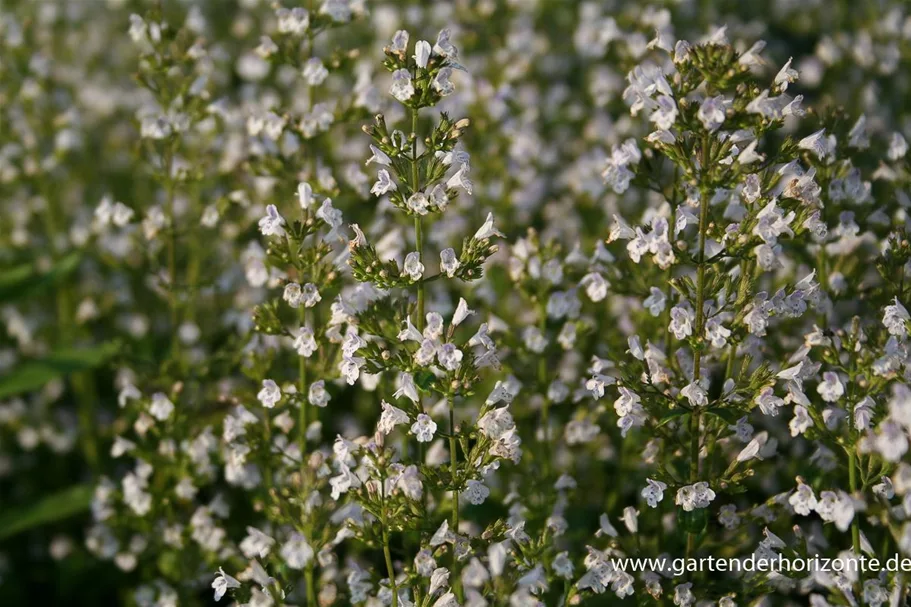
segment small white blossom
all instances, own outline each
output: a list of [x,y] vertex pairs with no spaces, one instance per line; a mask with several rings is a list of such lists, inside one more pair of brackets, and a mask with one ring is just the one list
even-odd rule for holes
[[417,420],[411,427],[411,431],[415,436],[418,442],[429,442],[433,440],[433,436],[436,431],[437,427],[436,423],[427,415],[422,413],[418,415]]
[[262,381],[262,388],[257,395],[257,397],[264,407],[272,409],[281,399],[282,395],[281,390],[275,381],[270,379],[267,379]]

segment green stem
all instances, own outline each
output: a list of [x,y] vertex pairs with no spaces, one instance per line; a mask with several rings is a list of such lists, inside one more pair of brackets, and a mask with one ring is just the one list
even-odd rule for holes
[[[550,476],[551,443],[549,414],[550,416],[550,402],[547,396],[547,359],[542,353],[538,361],[537,378],[540,392],[544,397],[542,405],[541,418],[543,441],[542,468],[546,479]],[[539,327],[543,335],[546,331],[547,319],[546,307],[543,305],[539,305]]]
[[[425,281],[422,279],[417,282],[417,318],[415,324],[419,331],[423,331],[425,320]],[[414,226],[416,241],[416,246],[419,257],[419,261],[423,264],[423,233],[422,218],[416,215],[414,219]]]
[[316,606],[317,604],[312,563],[309,562],[305,570],[306,590],[306,604],[309,606]]
[[451,525],[455,533],[458,533],[459,517],[459,491],[457,485],[457,451],[456,430],[454,418],[454,407],[452,397],[449,397],[449,404],[450,434],[449,439],[450,467],[452,490],[452,520]]
[[[457,477],[458,468],[457,463],[458,456],[457,451],[457,429],[455,424],[454,399],[448,396],[449,410],[449,421],[450,433],[449,440],[450,462],[450,468],[452,492],[452,512],[451,527],[453,532],[457,534],[459,531],[459,499],[460,493],[458,488]],[[451,569],[454,579],[452,586],[460,602],[464,600],[463,592],[460,581],[457,558],[454,548],[452,554],[452,562]]]
[[[299,422],[299,444],[302,462],[302,468],[307,445],[308,410],[309,404],[306,391],[307,389],[307,376],[306,361],[305,357],[298,355],[298,371],[299,375],[298,384],[298,391],[300,399]],[[302,305],[298,308],[299,312],[299,320],[302,328],[305,324],[305,307]]]
[[[100,471],[100,461],[97,443],[95,413],[95,404],[97,400],[97,393],[93,376],[88,372],[72,374],[69,380],[70,385],[78,404],[77,413],[81,448],[84,458],[94,472]],[[60,344],[71,345],[77,338],[77,328],[74,323],[72,288],[70,284],[63,284],[55,292],[55,300],[57,312],[57,326],[59,330]],[[38,185],[45,199],[45,211],[43,215],[49,245],[48,250],[55,261],[59,259],[56,244],[59,228],[57,217],[61,210],[49,185],[42,180]]]
[[[857,457],[853,445],[848,451],[849,484],[852,500],[858,491],[857,480]],[[856,513],[851,523],[852,548],[855,556],[859,557],[861,553],[860,533],[858,516]],[[859,570],[856,588],[859,605],[863,606],[864,604],[862,589],[863,585],[863,572]]]
[[263,439],[265,447],[265,453],[264,478],[265,486],[267,493],[271,493],[273,486],[273,481],[271,463],[272,456],[271,447],[271,418],[269,414],[269,410],[265,409],[263,421]]
[[[707,176],[710,164],[709,143],[709,137],[706,133],[702,139],[702,181],[700,190],[701,194],[699,224],[699,245],[697,263],[697,293],[695,331],[694,340],[697,345],[694,354],[693,381],[698,383],[701,378],[702,351],[704,344],[704,334],[705,316],[704,312],[705,294],[705,247],[710,201],[710,189]],[[690,420],[690,483],[698,482],[699,472],[700,424],[701,411],[699,407],[694,407]],[[687,533],[686,557],[690,557],[695,547],[695,534]]]
[[[849,483],[849,488],[853,496],[857,491],[857,467],[856,456],[853,449],[848,451]],[[860,534],[858,518],[856,515],[852,521],[851,525],[852,543],[852,547],[856,555],[860,555]]]
[[177,230],[174,207],[174,184],[172,178],[174,152],[169,143],[164,155],[163,168],[165,172],[163,176],[166,193],[166,199],[165,206],[168,220],[167,257],[169,287],[168,300],[170,320],[172,353],[176,356],[179,351],[179,340],[177,336],[179,320],[177,289]]
[[391,555],[388,533],[385,499],[385,490],[381,488],[381,529],[383,545],[383,549],[389,580],[392,592],[391,607],[398,607],[397,586],[395,576],[395,572]]
[[[418,110],[412,107],[411,114],[411,134],[412,144],[411,167],[411,187],[414,193],[418,192],[420,188],[419,171],[417,151]],[[423,277],[417,284],[417,318],[415,324],[419,331],[423,331],[425,319],[425,290]],[[422,217],[416,214],[414,218],[414,226],[416,245],[420,263],[423,264],[424,259],[423,248],[423,230]]]

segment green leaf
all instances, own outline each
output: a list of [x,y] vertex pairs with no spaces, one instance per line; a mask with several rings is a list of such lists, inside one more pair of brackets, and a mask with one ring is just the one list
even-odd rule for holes
[[435,375],[429,371],[423,370],[417,372],[414,377],[416,385],[421,389],[427,391],[431,389],[436,379]]
[[87,484],[83,484],[70,487],[45,497],[30,505],[9,510],[0,516],[0,540],[39,526],[60,521],[88,510],[93,496],[93,487]]
[[715,416],[730,424],[736,424],[740,416],[736,410],[729,408],[719,408],[717,407],[708,409],[704,412]]
[[674,420],[690,413],[690,411],[681,407],[679,407],[672,410],[660,420],[656,427],[661,427]]
[[116,354],[120,347],[118,342],[107,342],[97,346],[85,348],[71,348],[59,349],[42,358],[24,360],[0,380],[0,399],[30,391],[39,389],[54,379],[74,373],[91,369],[103,364]]
[[60,259],[48,271],[41,271],[36,263],[24,264],[0,273],[0,302],[9,302],[34,296],[42,290],[58,283],[64,279],[78,267],[82,257],[81,252],[72,252]]
[[698,508],[688,512],[680,508],[677,514],[677,519],[681,530],[688,533],[701,533],[707,528],[708,520],[708,509],[704,508]]

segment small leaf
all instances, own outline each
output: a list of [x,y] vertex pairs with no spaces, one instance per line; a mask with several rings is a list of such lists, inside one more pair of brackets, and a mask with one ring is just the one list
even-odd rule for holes
[[433,373],[429,371],[423,370],[416,373],[414,379],[417,386],[421,389],[426,391],[430,389],[436,379]]
[[690,413],[690,411],[686,409],[678,407],[672,410],[660,420],[656,427],[661,427],[672,421]]
[[119,342],[108,342],[97,346],[85,348],[69,348],[56,350],[43,358],[24,360],[0,380],[0,399],[30,391],[39,389],[54,379],[74,373],[91,369],[103,364],[118,352]]
[[93,487],[87,484],[70,487],[45,497],[30,505],[9,510],[0,516],[0,540],[39,526],[60,521],[88,510],[93,494]]
[[678,511],[677,519],[681,529],[688,533],[701,533],[706,529],[708,521],[708,509],[704,508],[697,508],[688,512],[681,508]]
[[42,290],[60,282],[77,268],[83,255],[79,252],[72,252],[59,260],[48,271],[42,272],[35,263],[25,264],[0,273],[0,302],[9,302],[33,296]]
[[729,408],[719,408],[706,409],[706,413],[713,415],[732,425],[736,424],[738,419],[739,419],[738,412]]

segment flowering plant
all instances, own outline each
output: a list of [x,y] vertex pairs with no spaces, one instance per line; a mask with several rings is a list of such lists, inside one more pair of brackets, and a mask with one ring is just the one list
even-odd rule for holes
[[[141,9],[112,0],[109,7],[24,3],[0,14],[0,189],[3,193],[0,284],[0,490],[11,507],[0,515],[0,603],[20,604],[54,571],[71,580],[79,601],[149,606],[209,604],[434,607],[501,605],[899,605],[908,600],[911,536],[909,269],[906,81],[911,19],[899,1],[864,11],[811,4],[798,19],[790,2],[777,2],[760,29],[750,8],[618,5],[609,13],[596,3],[393,3],[332,0],[285,6],[260,3],[158,3]],[[753,561],[790,565],[746,570]],[[798,40],[813,34],[812,52]]]

